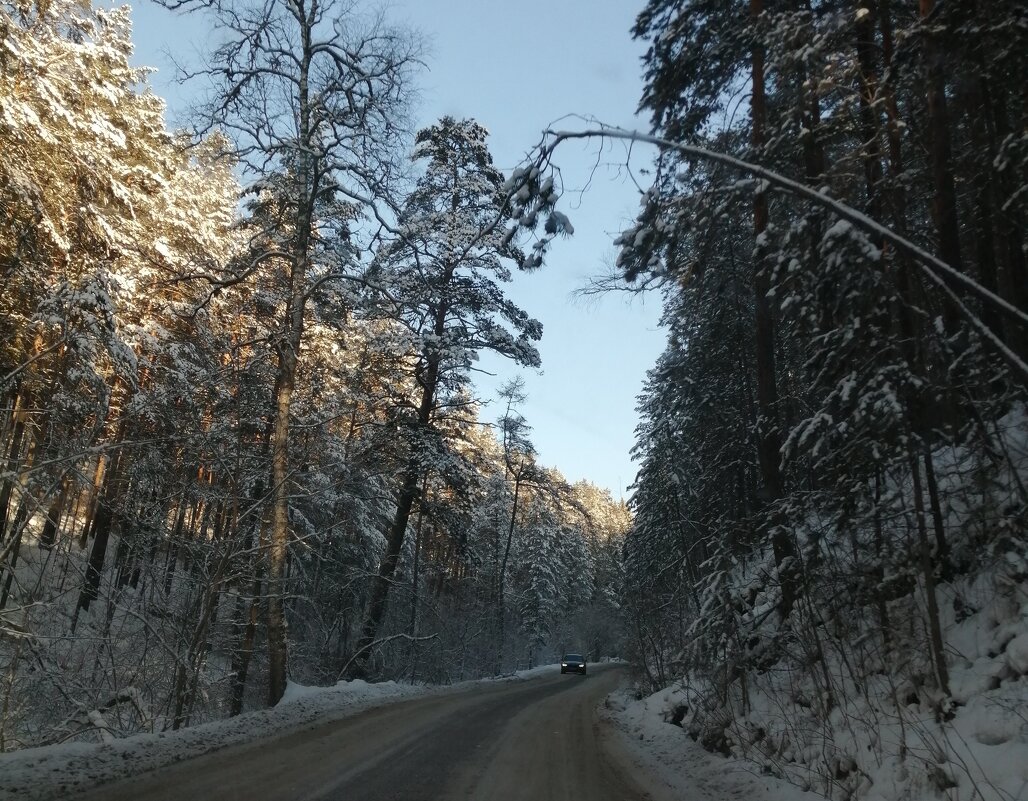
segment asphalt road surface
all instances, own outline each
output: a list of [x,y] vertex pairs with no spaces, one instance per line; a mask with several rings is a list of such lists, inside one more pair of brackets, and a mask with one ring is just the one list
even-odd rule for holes
[[341,720],[320,724],[280,737],[224,749],[124,781],[102,786],[76,798],[82,801],[205,801],[290,801],[536,801],[584,799],[591,801],[658,801],[659,787],[637,773],[619,751],[616,736],[597,721],[596,707],[623,680],[623,669],[605,666],[592,668],[589,676],[555,675],[391,704]]

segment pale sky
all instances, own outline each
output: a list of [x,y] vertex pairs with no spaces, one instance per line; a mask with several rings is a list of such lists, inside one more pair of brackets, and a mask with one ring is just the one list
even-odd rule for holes
[[[533,429],[532,440],[544,465],[557,467],[571,482],[583,478],[610,489],[615,498],[626,493],[637,471],[627,454],[634,441],[635,401],[645,374],[664,346],[665,336],[657,324],[661,305],[655,294],[628,301],[622,294],[585,301],[571,297],[590,278],[606,271],[616,255],[612,240],[638,208],[638,189],[623,168],[624,152],[620,147],[598,155],[597,144],[567,143],[558,154],[567,190],[586,189],[580,194],[567,191],[559,207],[570,216],[576,235],[553,245],[546,266],[532,274],[517,274],[508,289],[513,300],[544,324],[541,373],[517,369],[499,360],[484,360],[482,366],[497,373],[496,379],[480,378],[479,393],[487,399],[504,380],[519,372],[525,379],[529,398],[521,411]],[[645,129],[646,120],[633,118],[641,90],[641,45],[632,41],[629,33],[638,5],[631,0],[395,0],[387,6],[387,17],[420,31],[428,41],[427,71],[420,76],[419,127],[446,115],[475,118],[487,127],[495,163],[506,170],[517,165],[551,123],[569,114],[593,117],[612,125]],[[203,46],[202,29],[195,20],[178,17],[150,3],[136,2],[133,13],[137,64],[159,68],[151,80],[156,92],[169,101],[169,119],[181,118],[189,92],[173,84],[173,70],[163,50],[187,56]],[[501,410],[496,402],[483,415],[494,420]],[[634,164],[645,168],[650,154],[641,152]],[[583,124],[570,118],[559,125],[567,129]]]

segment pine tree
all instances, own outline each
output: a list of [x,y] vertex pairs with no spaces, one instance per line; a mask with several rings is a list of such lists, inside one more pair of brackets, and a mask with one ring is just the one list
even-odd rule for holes
[[366,662],[384,614],[388,589],[406,534],[412,508],[425,472],[439,451],[435,420],[469,381],[469,371],[480,350],[490,350],[523,365],[538,366],[539,358],[533,342],[541,337],[541,325],[504,297],[498,283],[511,280],[507,263],[519,255],[505,241],[498,225],[503,210],[502,175],[493,165],[486,143],[487,131],[475,121],[444,118],[437,124],[419,132],[413,158],[427,160],[426,171],[402,210],[398,240],[383,256],[372,275],[387,286],[398,308],[398,318],[411,335],[415,361],[414,376],[417,388],[402,426],[408,449],[394,516],[363,628],[360,661]]

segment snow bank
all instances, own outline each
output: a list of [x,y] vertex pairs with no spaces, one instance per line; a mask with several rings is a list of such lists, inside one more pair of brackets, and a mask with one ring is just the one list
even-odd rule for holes
[[678,797],[690,801],[726,801],[740,798],[767,801],[822,801],[822,796],[800,790],[793,784],[758,770],[751,761],[739,758],[726,759],[706,751],[689,737],[681,727],[670,722],[683,703],[684,691],[680,688],[668,688],[645,698],[635,699],[629,691],[618,691],[607,698],[600,717],[613,726],[622,750],[628,753],[641,774],[652,774]]
[[237,717],[173,731],[141,735],[99,743],[69,743],[17,751],[0,755],[0,801],[40,801],[138,774],[227,747],[281,735],[305,726],[344,718],[370,708],[411,698],[467,690],[483,683],[521,681],[558,672],[559,665],[547,665],[491,679],[472,680],[449,686],[404,684],[395,682],[370,683],[360,680],[342,681],[331,687],[311,687],[289,682],[282,700],[273,708],[249,712]]
[[388,682],[378,685],[356,681],[342,682],[330,688],[312,688],[290,683],[283,701],[274,708],[246,713],[237,717],[175,731],[138,735],[101,743],[70,743],[23,750],[0,755],[0,799],[26,801],[52,798],[57,795],[141,773],[229,746],[283,733],[318,721],[344,717],[370,707],[430,692],[436,689]]
[[[883,483],[898,511],[878,518],[883,539],[902,557],[888,570],[867,555],[874,553],[872,517],[838,530],[830,513],[796,528],[797,543],[811,554],[805,605],[794,609],[785,627],[773,613],[779,593],[771,556],[734,565],[708,596],[724,607],[703,607],[710,624],[694,639],[664,653],[666,675],[683,680],[618,712],[641,742],[652,739],[665,757],[692,775],[713,759],[719,770],[734,770],[741,758],[756,774],[769,774],[836,801],[1028,801],[1028,553],[1025,536],[1024,486],[1028,483],[1028,413],[1020,408],[999,421],[1003,458],[983,467],[980,455],[963,446],[939,448],[931,454],[938,485],[938,511],[952,560],[933,574],[930,611],[929,592],[911,535],[912,486],[903,468]],[[929,620],[936,620],[942,642],[938,660],[929,633]],[[694,658],[698,644],[718,650],[716,659]],[[861,572],[877,567],[884,572],[870,584]],[[869,586],[864,595],[845,595]]]
[[[823,693],[820,677],[785,668],[747,675],[745,697],[736,683],[725,705],[712,703],[717,694],[703,681],[662,690],[638,703],[636,716],[652,729],[654,721],[679,723],[684,729],[664,723],[690,751],[701,747],[729,755],[729,766],[739,759],[748,760],[752,770],[769,773],[832,799],[871,801],[925,801],[942,797],[954,801],[1011,801],[1028,798],[1028,600],[1024,587],[1012,588],[996,568],[940,587],[950,693],[948,699],[917,678],[922,654],[894,655],[895,665],[845,664],[840,656],[826,647],[823,669],[831,674],[832,693]],[[956,607],[968,615],[957,623]]]

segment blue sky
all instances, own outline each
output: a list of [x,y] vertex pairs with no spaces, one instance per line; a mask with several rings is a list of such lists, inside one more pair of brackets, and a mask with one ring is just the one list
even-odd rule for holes
[[[629,457],[636,417],[633,407],[645,374],[663,347],[665,338],[657,323],[661,306],[655,294],[630,300],[622,294],[584,300],[571,297],[590,278],[606,271],[616,255],[611,241],[638,208],[638,189],[623,165],[625,154],[620,146],[599,153],[597,143],[566,143],[558,154],[566,191],[561,206],[576,228],[575,236],[555,244],[545,267],[531,274],[517,274],[509,290],[513,299],[544,324],[541,373],[522,371],[529,397],[521,412],[533,428],[532,438],[542,462],[560,469],[570,481],[584,478],[624,495],[637,469]],[[646,127],[646,120],[633,118],[641,90],[639,57],[644,49],[628,35],[637,9],[631,0],[395,0],[386,7],[387,17],[421,32],[429,44],[417,118],[420,126],[446,115],[476,118],[490,130],[490,145],[497,165],[508,170],[517,165],[551,123],[567,115],[587,116],[625,127]],[[175,85],[165,50],[187,56],[203,46],[201,25],[144,2],[134,4],[136,63],[159,68],[151,80],[157,93],[169,100],[170,119],[181,118],[189,92]],[[483,360],[482,367],[498,374],[479,378],[479,391],[486,398],[516,370],[499,360]],[[501,412],[496,402],[484,414],[493,419]],[[636,156],[635,167],[646,167],[647,152]],[[559,127],[581,125],[571,118]]]

